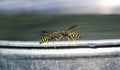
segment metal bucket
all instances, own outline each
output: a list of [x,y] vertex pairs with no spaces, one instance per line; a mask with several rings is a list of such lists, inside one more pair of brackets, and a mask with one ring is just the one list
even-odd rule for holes
[[[43,47],[47,44],[45,44],[39,45],[38,42],[24,41],[0,41],[0,46],[1,44],[0,51],[0,70],[120,70],[120,40],[118,39],[113,39],[111,40],[88,40],[80,41],[72,42],[74,41],[68,42],[64,42],[66,41],[60,42],[55,42],[53,45],[52,42],[50,42],[46,45],[48,45],[48,48]],[[53,47],[51,47],[55,45],[58,47],[55,50]],[[72,43],[72,47],[71,45]]]

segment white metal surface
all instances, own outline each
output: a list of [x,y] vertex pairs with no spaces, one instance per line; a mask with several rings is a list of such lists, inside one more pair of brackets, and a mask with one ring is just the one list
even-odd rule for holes
[[107,39],[105,40],[85,40],[71,41],[64,41],[56,42],[58,41],[54,42],[51,41],[47,43],[46,42],[41,44],[39,44],[39,41],[14,41],[0,40],[0,46],[6,46],[19,47],[17,46],[22,47],[45,47],[45,46],[49,47],[58,46],[56,47],[67,46],[87,46],[91,47],[98,46],[105,46],[109,45],[107,46],[111,45],[115,46],[113,45],[120,45],[120,39]]
[[[51,42],[41,44],[40,45],[38,41],[9,41],[1,40],[0,43],[0,53],[6,55],[14,55],[14,56],[18,55],[22,55],[26,57],[29,56],[29,58],[31,58],[35,57],[40,58],[56,58],[63,57],[61,58],[66,57],[86,57],[91,56],[89,57],[94,56],[113,56],[115,55],[120,56],[120,46],[119,48],[120,44],[120,39],[107,39],[105,40],[88,40],[72,41],[67,41],[53,42],[55,43]],[[65,47],[65,46],[70,48],[67,48],[56,49],[52,48],[54,49],[43,49],[43,47],[45,48],[46,44],[49,47],[54,47],[52,46],[61,47],[61,46]],[[89,47],[94,47],[96,46],[101,46],[101,48],[91,48]],[[83,48],[74,48],[74,46],[81,47],[83,47]],[[88,46],[88,48],[84,48],[85,47],[83,46]],[[27,49],[31,47],[32,47],[31,49]],[[110,45],[113,47],[109,47]],[[9,46],[9,48],[5,48],[7,47]],[[108,47],[104,47],[104,46],[108,46]],[[117,46],[117,47],[114,46],[118,45]],[[22,48],[21,48],[19,47],[24,47]],[[71,49],[70,46],[72,47]],[[33,48],[36,47],[38,48]],[[42,49],[39,48],[41,48],[42,46]],[[13,58],[15,57],[10,57]],[[27,48],[23,48],[25,47]],[[105,48],[102,48],[103,47]],[[32,54],[32,57],[31,56]]]
[[[53,44],[53,42],[50,42],[48,44],[47,43],[44,43],[40,45],[38,42],[35,42],[35,41],[6,41],[4,40],[4,41],[2,40],[0,41],[0,66],[2,66],[0,67],[0,70],[101,70],[102,67],[102,70],[120,70],[120,39],[108,39],[108,40],[82,40],[82,41],[76,41],[75,43],[74,41],[70,41],[69,43],[68,41],[62,41],[62,42],[54,42],[54,44]],[[46,44],[50,47],[53,47],[55,44],[57,47],[66,46],[70,47],[72,43],[72,45],[74,47],[74,46],[81,47],[82,46],[89,46],[88,48],[61,48],[61,49],[50,49],[38,48],[38,47],[43,47],[46,46]],[[89,47],[94,47],[94,46],[103,46],[104,48],[89,48]],[[109,47],[109,45],[112,45],[112,47]],[[26,48],[21,48],[21,47],[26,47]],[[107,46],[108,45],[108,47],[104,47],[104,46]],[[32,48],[29,48],[29,47],[32,47]],[[34,48],[34,47],[37,47],[37,48]],[[117,47],[115,47],[117,45]],[[7,46],[9,46],[8,48]]]

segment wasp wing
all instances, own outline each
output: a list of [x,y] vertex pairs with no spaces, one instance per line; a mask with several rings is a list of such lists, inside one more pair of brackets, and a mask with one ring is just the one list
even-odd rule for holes
[[46,31],[41,31],[41,35],[49,37],[53,36],[52,35],[52,34]]
[[69,32],[77,26],[77,24],[74,25],[70,27],[66,30],[65,31],[65,32]]

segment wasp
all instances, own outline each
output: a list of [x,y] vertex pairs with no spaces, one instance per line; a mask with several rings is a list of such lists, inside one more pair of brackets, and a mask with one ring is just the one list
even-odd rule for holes
[[79,33],[75,32],[72,32],[72,30],[78,25],[76,24],[63,31],[54,32],[54,34],[59,35],[58,41],[59,40],[63,39],[63,41],[65,36],[68,40],[72,40],[70,39],[75,40],[82,39],[82,37]]
[[[45,42],[51,41],[52,40],[54,44],[55,39],[57,42],[59,39],[59,35],[58,35],[54,33],[53,34],[46,31],[41,31],[42,33],[40,34],[44,37],[38,42],[41,44]],[[56,46],[53,47],[56,48]]]
[[[41,44],[45,42],[51,41],[52,39],[53,43],[55,41],[60,41],[61,39],[64,40],[65,36],[68,40],[72,40],[70,39],[75,40],[82,39],[82,37],[79,33],[71,31],[77,26],[76,24],[63,31],[59,31],[51,33],[50,33],[46,31],[41,31],[42,33],[40,34],[44,37],[38,42]],[[56,48],[56,46],[53,47]]]

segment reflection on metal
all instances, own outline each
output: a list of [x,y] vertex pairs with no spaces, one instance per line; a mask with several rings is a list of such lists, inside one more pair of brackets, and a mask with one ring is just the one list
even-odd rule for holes
[[94,49],[90,48],[83,48],[67,49],[11,49],[1,48],[0,51],[1,56],[3,56],[7,59],[15,59],[19,60],[34,59],[66,59],[81,58],[87,58],[102,57],[120,57],[120,47],[115,47],[113,48],[98,48]]
[[71,41],[61,41],[59,42],[55,41],[57,42],[52,42],[51,40],[51,42],[39,44],[39,42],[37,41],[12,41],[0,40],[0,46],[4,46],[9,47],[7,46],[14,47],[37,47],[42,48],[46,46],[49,47],[57,46],[58,47],[65,47],[69,46],[67,47],[73,46],[80,47],[84,47],[85,46],[90,47],[103,46],[103,47],[106,46],[114,46],[112,47],[117,46],[119,46],[120,44],[120,39],[107,39],[105,40],[85,40]]

